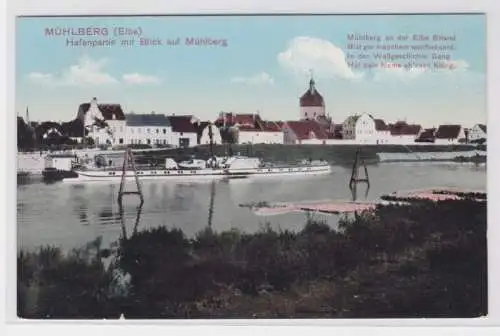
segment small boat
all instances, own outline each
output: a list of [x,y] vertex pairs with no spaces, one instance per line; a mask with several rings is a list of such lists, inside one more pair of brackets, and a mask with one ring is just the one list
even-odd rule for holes
[[53,182],[62,180],[68,177],[76,177],[76,175],[71,168],[78,164],[78,158],[76,155],[66,154],[50,154],[45,157],[45,162],[44,169],[42,172],[43,180],[46,182]]
[[190,160],[184,161],[179,162],[178,165],[180,169],[201,169],[206,168],[207,162],[208,161],[192,158]]
[[[178,163],[171,158],[166,158],[163,164],[159,165],[140,166],[136,164],[136,170],[125,170],[125,179],[132,179],[137,175],[140,180],[170,180],[180,182],[188,182],[208,180],[265,177],[300,176],[327,174],[331,172],[331,166],[326,162],[291,165],[272,165],[263,163],[259,158],[236,156],[222,158],[213,156],[208,160],[192,160]],[[96,181],[121,181],[123,174],[121,165],[109,166],[101,157],[96,157],[92,164],[78,160],[71,160],[67,158],[63,165],[60,161],[56,166],[53,162],[46,165],[45,174],[52,176],[53,180],[61,180],[68,183]],[[51,160],[57,160],[54,156]]]

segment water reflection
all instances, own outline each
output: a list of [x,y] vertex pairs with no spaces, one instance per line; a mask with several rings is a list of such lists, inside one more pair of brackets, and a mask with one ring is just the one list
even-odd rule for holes
[[[369,188],[370,183],[369,178],[367,165],[361,155],[361,149],[357,149],[356,153],[352,168],[350,181],[349,184],[349,188],[352,190],[356,184],[361,183],[366,183]],[[364,176],[360,177],[360,168],[363,168]]]
[[[355,202],[359,200],[360,201],[367,201],[368,199],[370,188],[370,184],[368,183],[355,183],[349,188],[351,189],[352,201]],[[362,199],[358,199],[358,191],[363,191],[364,188],[364,193]]]
[[143,206],[142,208],[142,204],[136,208],[136,216],[134,225],[130,237],[127,236],[125,209],[124,210],[123,204],[119,204],[119,215],[120,223],[122,231],[122,237],[125,241],[126,240],[132,237],[137,234],[137,232],[141,217]]
[[214,180],[211,184],[210,197],[209,209],[208,218],[208,228],[212,229],[212,224],[214,209],[215,191],[215,182]]
[[117,218],[116,214],[114,213],[112,208],[110,207],[105,207],[98,213],[99,221],[101,225],[114,224],[114,223]]
[[88,211],[89,209],[89,200],[85,197],[79,194],[75,194],[74,196],[73,194],[74,206],[73,211],[78,217],[80,222],[84,225],[89,225]]
[[[238,205],[256,202],[298,202],[331,199],[365,201],[377,201],[381,195],[401,190],[442,187],[453,187],[477,190],[486,190],[486,169],[468,165],[456,165],[459,169],[450,171],[450,165],[441,164],[425,165],[409,164],[387,164],[369,166],[370,184],[357,183],[355,188],[348,188],[352,167],[336,167],[333,174],[304,179],[272,179],[238,180],[194,184],[151,181],[143,181],[144,202],[140,216],[139,230],[150,229],[162,226],[181,229],[187,237],[192,237],[208,226],[221,231],[237,228],[248,233],[258,231],[264,223],[270,223],[273,228],[300,230],[304,222],[303,214],[288,214],[276,216],[259,216]],[[96,184],[74,185],[61,183],[48,185],[40,183],[20,186],[17,191],[17,201],[18,247],[31,248],[51,243],[69,250],[102,235],[104,242],[115,241],[121,234],[121,220],[123,216],[130,226],[137,218],[138,196],[127,196],[123,203],[124,212],[121,216],[117,202],[118,184]],[[331,225],[335,225],[335,216],[325,216]]]
[[174,196],[171,201],[168,205],[168,209],[172,211],[176,211],[180,212],[189,210],[190,206],[190,200],[195,199],[195,188],[191,185],[179,184],[175,186],[173,192]]
[[[353,202],[362,201],[366,201],[368,200],[369,190],[370,190],[370,186],[369,182],[364,183],[362,182],[360,183],[354,183],[354,184],[350,186],[352,196],[352,200]],[[358,191],[358,186],[362,186],[359,189],[362,193],[363,187],[364,186],[365,186],[364,190],[365,188],[364,196],[362,199],[358,199]],[[361,211],[354,211],[354,218],[359,218],[360,212]]]

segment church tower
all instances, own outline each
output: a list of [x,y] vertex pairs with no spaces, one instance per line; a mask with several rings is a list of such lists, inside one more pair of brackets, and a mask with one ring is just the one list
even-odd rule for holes
[[325,116],[325,105],[324,100],[321,94],[317,90],[315,86],[315,82],[311,74],[311,78],[309,84],[309,88],[300,98],[300,118],[303,120],[315,120],[319,117],[324,118]]

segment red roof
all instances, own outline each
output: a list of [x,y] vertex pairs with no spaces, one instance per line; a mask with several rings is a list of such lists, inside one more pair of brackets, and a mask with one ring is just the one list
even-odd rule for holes
[[261,124],[263,128],[263,131],[272,132],[280,132],[281,130],[281,126],[279,126],[276,122],[270,121],[262,121]]
[[433,139],[435,137],[435,133],[436,129],[434,128],[428,128],[430,129],[426,129],[419,135],[419,139]]
[[458,138],[461,129],[461,125],[440,125],[437,130],[436,134],[436,138],[439,139],[453,139]]
[[389,124],[389,128],[391,135],[418,135],[422,129],[421,125],[411,124],[407,124],[407,123],[403,121],[399,121],[394,124]]
[[327,133],[319,123],[313,120],[304,120],[300,121],[289,121],[285,124],[295,133],[296,137],[300,140],[309,139],[312,137],[319,139],[327,139],[328,137]]
[[315,87],[315,83],[313,79],[311,79],[310,82],[309,89],[301,96],[300,101],[300,105],[301,107],[310,106],[324,106],[324,100],[321,94],[317,91]]
[[[105,120],[114,120],[112,119],[121,120],[126,120],[125,116],[120,104],[98,104],[98,107],[102,114]],[[80,104],[78,112],[78,117],[81,118],[87,113],[90,107],[90,103],[84,103]]]
[[167,116],[171,125],[172,129],[172,131],[182,133],[197,133],[196,127],[195,126],[192,122],[192,120],[193,116],[189,115],[183,115],[177,116],[171,115],[173,116]]
[[384,120],[380,119],[373,119],[375,123],[375,129],[378,131],[385,131],[389,130],[389,128],[386,124]]
[[252,126],[246,125],[242,125],[237,127],[239,131],[245,131],[258,132],[262,130],[256,128]]
[[255,125],[255,123],[260,121],[260,116],[257,114],[238,114],[234,115],[233,120],[234,124],[251,126]]
[[261,124],[262,120],[258,114],[241,114],[225,113],[221,113],[219,117],[215,122],[216,126],[221,126],[225,124],[228,126],[235,126],[233,125],[243,126],[241,125],[252,127],[256,130],[261,130],[262,126]]

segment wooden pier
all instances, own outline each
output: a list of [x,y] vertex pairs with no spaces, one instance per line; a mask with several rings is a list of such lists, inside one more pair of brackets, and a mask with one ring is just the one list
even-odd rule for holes
[[[485,194],[481,192],[460,190],[441,188],[428,189],[409,191],[400,191],[392,193],[388,195],[382,195],[380,200],[370,201],[329,200],[294,202],[281,202],[251,206],[241,205],[239,206],[249,207],[256,215],[263,216],[277,215],[281,214],[299,212],[314,212],[335,215],[350,213],[359,214],[359,212],[375,210],[379,206],[398,205],[403,206],[410,205],[411,201],[424,200],[434,201],[457,200],[466,199],[463,195],[472,193]],[[487,200],[479,196],[473,200],[480,202],[484,202]],[[386,198],[391,198],[388,200],[383,200]]]

